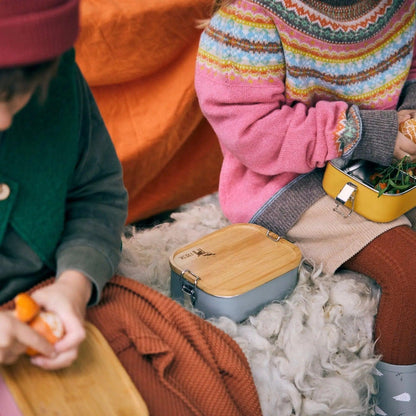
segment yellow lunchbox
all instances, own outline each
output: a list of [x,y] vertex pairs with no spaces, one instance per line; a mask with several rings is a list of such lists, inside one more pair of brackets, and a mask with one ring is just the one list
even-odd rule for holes
[[335,199],[336,205],[334,209],[347,216],[353,211],[374,222],[389,222],[397,218],[416,206],[416,185],[404,191],[395,194],[385,193],[379,196],[379,192],[374,188],[369,178],[376,170],[379,165],[366,161],[355,161],[345,166],[343,160],[336,159],[327,163],[324,175],[322,185],[327,194]]

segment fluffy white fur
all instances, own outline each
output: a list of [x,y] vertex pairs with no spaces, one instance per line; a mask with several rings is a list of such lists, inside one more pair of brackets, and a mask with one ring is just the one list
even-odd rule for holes
[[[372,400],[375,388],[372,372],[378,359],[373,352],[372,330],[380,292],[373,282],[364,276],[349,272],[338,273],[332,276],[323,275],[317,266],[312,268],[303,263],[299,270],[299,282],[293,293],[283,301],[270,304],[256,315],[239,324],[225,317],[210,319],[212,323],[230,335],[240,346],[248,359],[259,395],[264,416],[285,416],[374,415]],[[129,229],[129,237],[125,237],[119,272],[150,286],[169,297],[170,273],[169,256],[178,248],[228,224],[219,207],[215,194],[186,205],[171,215],[173,222],[167,222],[149,229]]]

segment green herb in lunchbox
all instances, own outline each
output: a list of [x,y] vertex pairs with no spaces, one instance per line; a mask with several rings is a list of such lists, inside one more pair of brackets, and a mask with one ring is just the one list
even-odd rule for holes
[[416,186],[416,162],[411,161],[410,157],[406,156],[399,161],[397,161],[386,167],[379,167],[369,178],[370,182],[378,192],[378,196],[385,194],[397,194],[405,191],[415,186]]

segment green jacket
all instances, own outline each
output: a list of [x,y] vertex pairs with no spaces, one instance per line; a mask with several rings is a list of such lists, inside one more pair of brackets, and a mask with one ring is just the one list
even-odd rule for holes
[[71,178],[77,162],[79,141],[79,127],[80,119],[78,107],[79,98],[76,86],[74,52],[71,51],[62,56],[57,76],[51,82],[46,102],[41,103],[37,94],[33,96],[30,102],[14,117],[12,126],[3,136],[0,148],[0,182],[9,186],[11,192],[8,198],[0,201],[0,244],[3,238],[9,222],[15,230],[33,249],[49,267],[54,268],[54,255],[64,228],[66,197]]
[[7,300],[19,291],[26,290],[38,281],[55,274],[59,276],[64,270],[74,269],[82,272],[90,278],[95,288],[91,303],[97,303],[102,288],[115,272],[120,258],[121,236],[127,213],[127,194],[123,184],[121,165],[93,97],[74,60],[74,52],[70,51],[63,55],[57,75],[51,82],[46,102],[40,103],[36,95],[14,118],[10,129],[0,134],[0,184],[7,184],[11,191],[9,196],[2,200],[0,191],[0,302]]

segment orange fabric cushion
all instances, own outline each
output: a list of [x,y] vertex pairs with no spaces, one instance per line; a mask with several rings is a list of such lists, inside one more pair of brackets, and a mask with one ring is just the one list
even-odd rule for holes
[[129,194],[128,224],[170,209],[217,190],[222,155],[215,134],[201,113],[194,89],[194,67],[200,32],[196,27],[197,21],[207,15],[212,0],[161,0],[157,2],[130,0],[81,0],[81,32],[76,44],[77,61],[93,93],[123,166],[125,184]]

